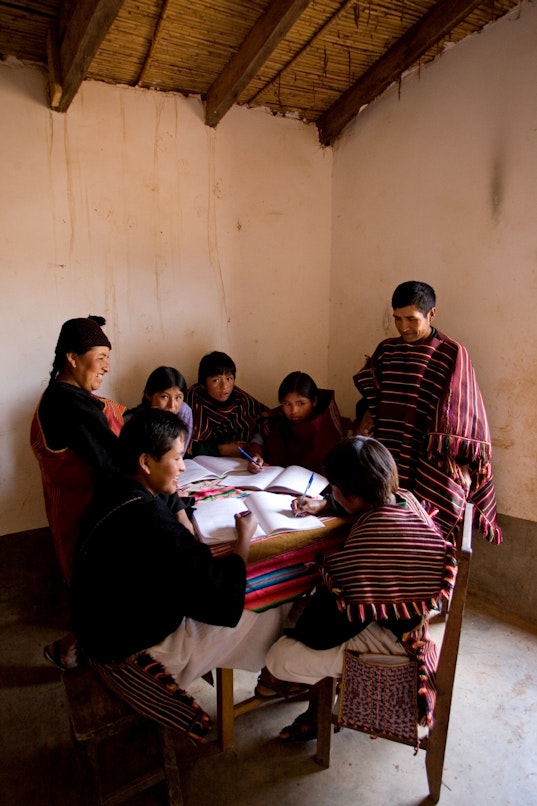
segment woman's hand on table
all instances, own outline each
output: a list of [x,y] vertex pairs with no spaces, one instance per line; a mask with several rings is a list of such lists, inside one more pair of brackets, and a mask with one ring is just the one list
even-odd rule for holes
[[246,511],[235,514],[235,524],[237,532],[237,542],[235,552],[241,556],[246,563],[248,555],[251,540],[256,530],[258,523],[256,516],[249,511],[245,510]]
[[327,507],[327,501],[320,496],[312,497],[306,497],[302,502],[302,496],[295,497],[291,504],[292,512],[298,517],[308,515],[317,515]]

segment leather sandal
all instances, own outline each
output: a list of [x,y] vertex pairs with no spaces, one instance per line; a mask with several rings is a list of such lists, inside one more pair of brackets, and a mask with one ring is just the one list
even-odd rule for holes
[[267,700],[271,699],[284,698],[288,699],[309,692],[309,686],[295,682],[281,680],[275,677],[264,667],[259,675],[255,689],[255,696]]
[[317,725],[314,717],[309,709],[297,717],[292,724],[283,728],[279,735],[280,740],[286,743],[311,741],[317,738]]
[[78,666],[78,659],[76,651],[74,653],[69,651],[68,655],[62,655],[61,641],[57,640],[44,647],[43,652],[44,658],[52,664],[62,671],[68,671]]

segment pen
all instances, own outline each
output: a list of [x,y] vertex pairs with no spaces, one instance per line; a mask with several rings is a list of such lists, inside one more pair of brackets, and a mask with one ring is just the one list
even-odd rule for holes
[[259,465],[258,461],[251,456],[243,449],[239,446],[237,446],[240,453],[247,459],[251,462],[259,466]]
[[313,482],[315,474],[316,473],[312,472],[304,492],[301,497],[298,503],[297,508],[295,512],[295,518],[298,514],[298,510],[303,505],[305,498]]

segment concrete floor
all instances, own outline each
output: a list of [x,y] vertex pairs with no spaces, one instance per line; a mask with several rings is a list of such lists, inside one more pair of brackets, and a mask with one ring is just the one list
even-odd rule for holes
[[[301,804],[329,806],[419,806],[427,795],[423,752],[415,757],[411,748],[346,730],[333,737],[331,768],[323,771],[313,762],[314,743],[284,745],[277,740],[277,732],[303,709],[303,703],[272,703],[257,711],[239,717],[235,724],[236,741],[233,749],[219,753],[213,740],[203,747],[193,746],[181,736],[176,743],[186,806],[295,806]],[[518,621],[501,619],[498,614],[471,598],[465,614],[440,803],[455,806],[524,806],[537,803],[537,631]],[[2,618],[0,677],[1,743],[0,804],[11,806],[75,806],[82,801],[77,786],[61,673],[42,659],[42,645],[61,634],[65,621],[65,608],[44,602],[30,608],[28,617]],[[201,680],[190,691],[212,715],[215,711],[214,689]],[[257,675],[236,672],[236,700],[250,695]],[[132,802],[145,805],[167,803],[163,794],[156,790]],[[4,599],[0,609],[10,610]]]

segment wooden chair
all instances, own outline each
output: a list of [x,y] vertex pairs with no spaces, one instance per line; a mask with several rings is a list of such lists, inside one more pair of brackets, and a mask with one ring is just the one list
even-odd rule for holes
[[[183,802],[172,729],[157,724],[138,714],[112,692],[92,668],[84,664],[64,674],[63,679],[70,713],[71,733],[84,785],[80,789],[81,797],[85,797],[87,803],[111,806],[122,803],[137,794],[162,782],[166,782],[170,806],[182,806]],[[133,776],[118,788],[114,789],[110,786],[105,790],[105,778],[112,782],[133,769]],[[133,758],[135,745],[142,748],[142,759]],[[140,771],[149,761],[153,761],[153,766],[146,771]],[[155,743],[155,732],[159,736]]]
[[[457,549],[458,571],[448,613],[439,658],[436,677],[437,691],[433,726],[420,741],[420,748],[426,752],[426,770],[429,788],[429,800],[433,803],[439,802],[448,729],[461,628],[467,593],[470,562],[471,558],[472,516],[473,504],[466,504],[463,532],[461,546]],[[336,680],[332,678],[324,678],[318,685],[317,721],[318,727],[317,745],[315,759],[322,767],[328,767],[330,762],[332,724],[338,725],[337,714],[333,714]],[[391,735],[384,738],[412,745],[412,741]],[[363,730],[375,736],[371,731]]]

